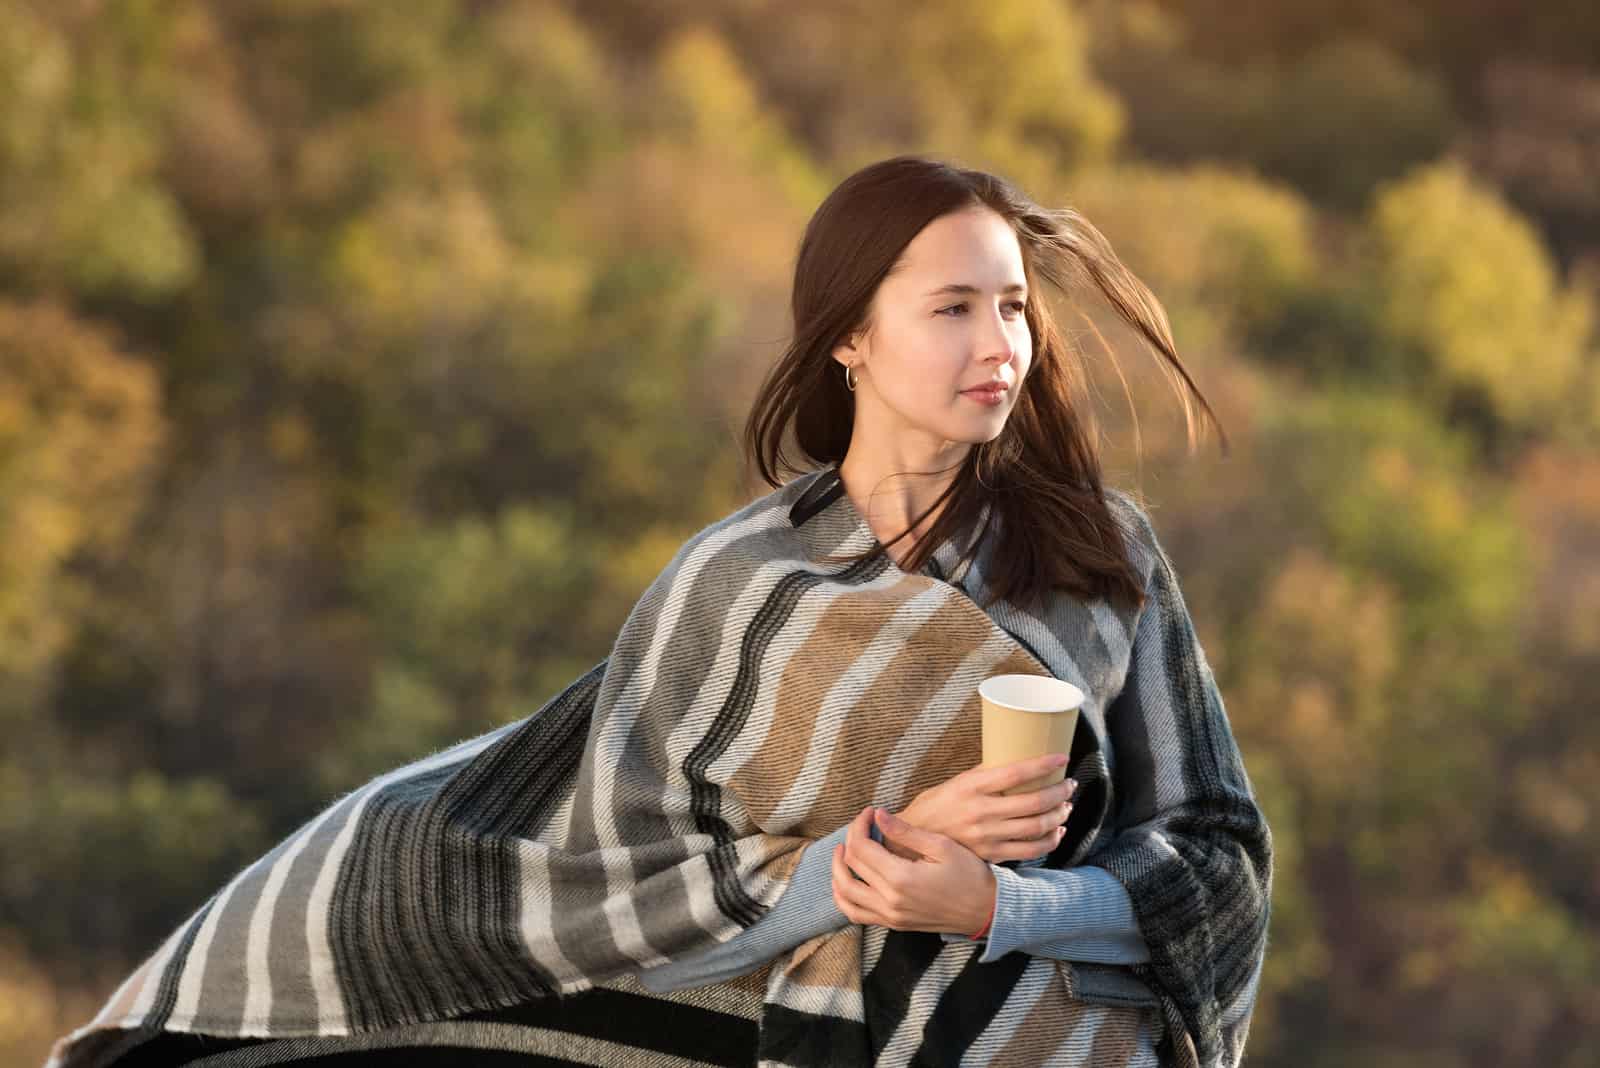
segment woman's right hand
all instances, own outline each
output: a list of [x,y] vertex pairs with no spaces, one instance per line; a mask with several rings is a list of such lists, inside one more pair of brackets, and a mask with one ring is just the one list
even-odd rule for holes
[[1077,785],[1071,778],[1036,791],[1007,796],[1002,791],[1038,778],[1064,765],[1062,755],[1049,754],[990,768],[974,767],[922,792],[898,816],[921,830],[939,833],[957,841],[985,861],[1027,860],[1048,854],[1060,843],[1072,806],[1070,799]]

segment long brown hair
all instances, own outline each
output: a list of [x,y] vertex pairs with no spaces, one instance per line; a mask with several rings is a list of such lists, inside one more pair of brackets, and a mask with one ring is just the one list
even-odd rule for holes
[[[784,469],[797,474],[845,458],[853,429],[854,399],[831,352],[846,339],[869,330],[872,297],[909,242],[933,219],[974,206],[987,206],[1009,222],[1017,236],[1030,292],[1041,277],[1062,294],[1079,285],[1091,285],[1167,362],[1228,447],[1226,433],[1176,353],[1166,314],[1154,294],[1121,263],[1102,234],[1075,210],[1044,210],[1004,178],[921,156],[902,155],[866,166],[845,179],[820,205],[806,227],[798,254],[791,300],[794,328],[792,340],[759,389],[744,431],[745,451],[770,486],[782,486]],[[994,597],[1035,602],[1052,589],[1140,606],[1144,596],[1120,528],[1105,499],[1095,431],[1087,404],[1082,360],[1056,326],[1046,300],[1028,300],[1025,315],[1034,343],[1034,357],[1010,416],[997,439],[974,445],[945,491],[892,545],[949,502],[900,566],[918,572],[938,545],[976,523],[986,502],[999,522],[999,538],[986,584]],[[784,454],[784,434],[791,426],[801,451],[814,463],[798,468]],[[1194,442],[1194,408],[1181,391],[1190,437]],[[881,544],[854,559],[885,551]]]

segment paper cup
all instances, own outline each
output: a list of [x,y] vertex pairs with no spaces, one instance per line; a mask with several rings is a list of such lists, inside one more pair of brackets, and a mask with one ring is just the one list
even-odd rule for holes
[[[1086,696],[1077,686],[1054,677],[1016,674],[989,677],[978,687],[982,705],[982,767],[993,767],[1054,752],[1069,753],[1079,711]],[[1005,791],[1008,796],[1035,791],[1065,779],[1065,766]]]

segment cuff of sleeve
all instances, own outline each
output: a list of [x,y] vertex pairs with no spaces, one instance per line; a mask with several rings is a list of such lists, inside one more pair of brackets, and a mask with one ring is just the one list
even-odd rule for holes
[[1012,869],[991,862],[990,866],[996,878],[996,900],[994,916],[986,941],[987,945],[982,955],[978,958],[980,963],[988,963],[998,959],[1022,943],[1017,937],[1016,922],[1018,911],[1021,877]]
[[997,890],[996,905],[987,931],[977,940],[964,933],[948,932],[942,932],[941,937],[945,943],[958,942],[987,942],[993,939],[1002,921],[999,905],[999,891],[1002,868],[992,862],[988,865],[995,874]]
[[846,926],[849,922],[832,898],[832,851],[835,846],[843,844],[849,825],[807,845],[779,900],[754,924],[721,943],[715,944],[694,955],[673,960],[637,973],[642,985],[656,993],[722,981],[751,971],[765,961],[814,936]]
[[[1114,939],[1134,924],[1124,891],[1112,875],[1096,867],[1077,867],[1046,872],[1035,869],[1021,871],[997,866],[997,897],[995,918],[981,963],[991,962],[1016,949],[1040,950],[1034,943],[1046,939],[1050,946],[1044,955],[1061,955],[1060,946],[1074,946],[1073,959],[1102,959],[1104,950],[1101,944]],[[1051,890],[1046,901],[1033,901],[1029,891],[1044,887],[1027,885],[1032,882],[1046,885]],[[1142,951],[1142,943],[1135,934],[1133,941]]]

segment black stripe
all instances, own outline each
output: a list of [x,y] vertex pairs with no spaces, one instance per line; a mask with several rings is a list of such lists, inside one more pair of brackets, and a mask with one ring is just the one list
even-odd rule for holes
[[807,1013],[781,1005],[768,1003],[764,1006],[760,1029],[759,1059],[763,1063],[774,1062],[801,1068],[832,1068],[839,1064],[870,1064],[867,1029],[864,1023],[836,1016]]
[[[515,934],[519,928],[518,866],[512,834],[542,822],[569,792],[586,739],[593,703],[607,662],[602,661],[524,722],[471,759],[383,787],[369,802],[336,883],[331,934],[338,978],[354,1028],[369,1029],[454,1014],[465,1007],[552,994],[557,987],[553,977],[529,957]],[[475,833],[485,828],[502,831],[493,848],[477,849]],[[474,948],[497,947],[501,952],[462,954],[463,938]]]
[[248,1046],[270,1043],[271,1039],[257,1038],[229,1038],[188,1033],[162,1032],[148,1036],[148,1040],[115,1060],[103,1063],[100,1068],[169,1068],[209,1055]]
[[1090,847],[1103,826],[1110,809],[1110,787],[1105,757],[1093,728],[1081,714],[1075,726],[1069,757],[1068,775],[1078,783],[1064,837],[1051,852],[1046,864],[1050,867],[1068,867],[1082,859],[1080,855]]
[[932,1014],[923,1027],[922,1040],[911,1063],[916,1068],[957,1068],[963,1056],[1003,1007],[1021,978],[1032,957],[1022,952],[1008,953],[995,962],[979,963],[980,953],[975,952],[942,994]]
[[433,1046],[397,1046],[384,1048],[338,1051],[306,1056],[295,1053],[291,1062],[299,1068],[391,1068],[402,1065],[406,1068],[592,1068],[592,1062],[527,1053],[517,1050],[496,1050],[471,1047]]
[[[546,997],[501,1009],[487,1010],[453,1018],[452,1022],[492,1022],[596,1039],[728,1068],[754,1068],[759,1028],[755,1020],[703,1007],[620,991],[596,988],[573,995]],[[370,1041],[370,1036],[328,1036],[314,1041],[325,1050],[307,1056],[304,1039],[225,1038],[165,1032],[114,1063],[116,1068],[168,1068],[206,1056],[246,1046],[265,1047],[252,1053],[253,1064],[278,1064],[271,1047],[282,1047],[284,1063],[340,1063],[429,1065],[501,1063],[495,1058],[514,1056],[520,1059],[504,1063],[522,1065],[587,1063],[523,1052],[449,1046],[406,1044],[370,1049],[338,1049],[342,1043]]]
[[755,1020],[703,1007],[622,991],[594,988],[575,994],[544,998],[503,1009],[475,1013],[459,1019],[508,1023],[611,1041],[646,1050],[738,1068],[755,1064],[758,1025]]
[[157,992],[142,1025],[143,1028],[158,1029],[165,1025],[174,1009],[184,965],[201,926],[220,897],[221,891],[211,897],[193,918],[163,970]]
[[[554,976],[530,957],[520,939],[522,903],[518,839],[534,836],[573,789],[587,740],[595,702],[608,662],[604,659],[512,734],[494,744],[443,786],[436,808],[439,814],[436,831],[443,838],[440,916],[453,915],[466,930],[468,944],[493,948],[488,956],[474,958],[479,1002],[502,1004],[527,997],[554,994],[559,988]],[[451,942],[442,940],[435,948],[436,956],[454,952]]]
[[836,466],[823,470],[792,505],[789,513],[791,524],[797,528],[822,511],[845,491]]
[[[707,778],[709,768],[743,730],[759,690],[760,668],[767,646],[789,620],[803,593],[825,580],[825,576],[795,571],[779,581],[751,622],[741,644],[738,673],[724,703],[709,729],[685,759],[681,770],[691,785],[691,807],[699,832],[712,835],[719,844],[707,853],[714,899],[723,913],[745,928],[758,921],[766,909],[748,895],[737,875],[734,835],[720,815],[720,786]],[[855,563],[831,578],[851,584],[869,581],[887,568],[887,560],[880,556]]]
[[102,1068],[133,1063],[135,1058],[146,1057],[146,1048],[162,1039],[160,1028],[168,1021],[175,1006],[183,965],[201,926],[220,896],[220,891],[210,898],[192,918],[161,973],[157,990],[143,1024],[139,1028],[110,1030],[87,1035],[74,1045],[69,1062],[77,1068]]
[[[417,968],[422,947],[416,944],[417,929],[406,915],[409,899],[421,898],[425,891],[418,883],[408,830],[409,811],[457,769],[449,765],[380,789],[369,799],[339,870],[330,904],[328,933],[344,1003],[352,1028],[363,1030],[424,1018],[434,990],[449,979],[432,967]],[[435,983],[433,989],[423,985],[424,976]]]
[[891,1038],[907,1011],[911,995],[917,984],[944,947],[942,937],[933,933],[888,930],[884,946],[875,965],[862,981],[862,998],[872,1061],[876,1061]]

